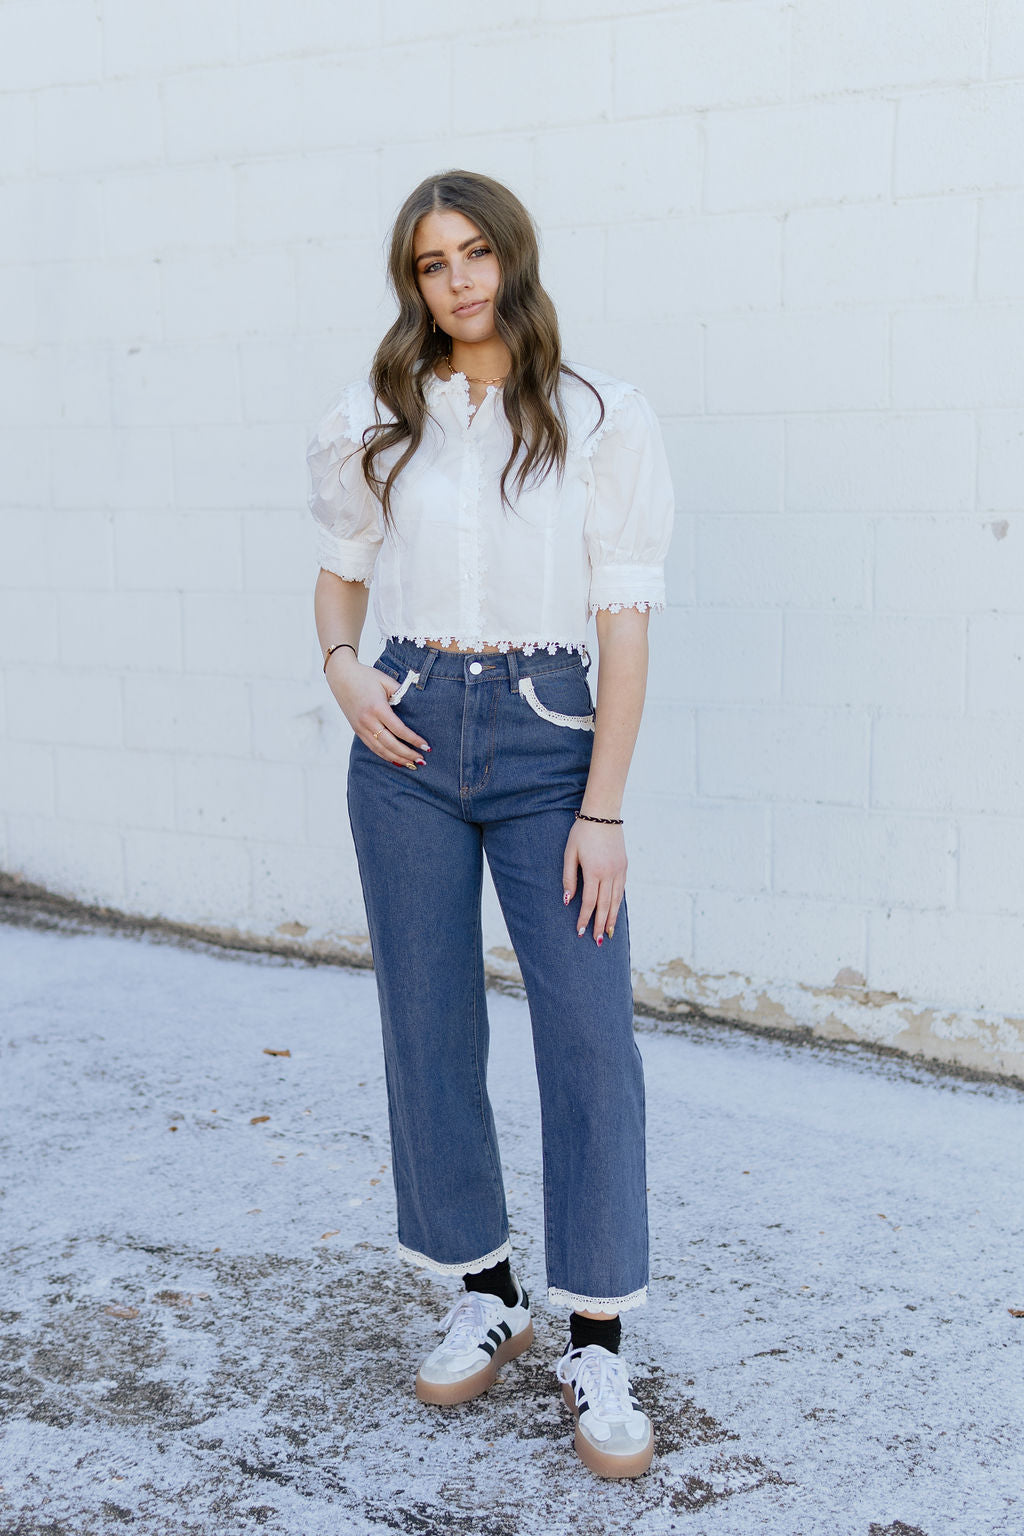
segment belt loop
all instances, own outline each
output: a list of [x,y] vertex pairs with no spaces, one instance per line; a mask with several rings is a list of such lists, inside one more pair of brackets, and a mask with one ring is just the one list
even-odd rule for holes
[[438,649],[427,647],[425,658],[419,669],[419,675],[415,685],[417,689],[422,690],[439,653]]
[[510,689],[513,694],[518,694],[519,690],[519,676],[517,663],[514,649],[510,648],[506,653],[510,682]]

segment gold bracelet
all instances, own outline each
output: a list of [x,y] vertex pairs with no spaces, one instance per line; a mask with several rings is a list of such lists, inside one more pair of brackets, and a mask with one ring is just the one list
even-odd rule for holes
[[348,642],[339,642],[329,647],[325,654],[323,668],[325,675],[327,665],[331,657],[337,649],[346,648],[352,649],[354,654],[358,657],[358,653],[355,646]]

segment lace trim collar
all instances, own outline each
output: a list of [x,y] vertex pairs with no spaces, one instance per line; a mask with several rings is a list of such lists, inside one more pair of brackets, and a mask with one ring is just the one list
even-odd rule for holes
[[469,381],[466,375],[459,371],[454,371],[449,379],[441,379],[431,367],[427,373],[424,392],[430,391],[451,399],[453,405],[460,417],[464,428],[468,427],[483,405],[489,398],[499,393],[501,386],[487,385],[484,400],[478,405],[474,404],[470,397]]

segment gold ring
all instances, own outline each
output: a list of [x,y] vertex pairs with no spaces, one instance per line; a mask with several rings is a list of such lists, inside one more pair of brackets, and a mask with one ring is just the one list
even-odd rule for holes
[[375,742],[382,732],[385,727],[380,727],[378,731],[374,733],[372,738]]

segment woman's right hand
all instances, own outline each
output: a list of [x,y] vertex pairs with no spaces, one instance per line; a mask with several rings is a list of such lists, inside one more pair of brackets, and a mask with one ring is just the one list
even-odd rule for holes
[[429,745],[407,727],[388,702],[399,685],[379,669],[361,664],[350,649],[334,651],[327,665],[326,675],[331,691],[355,733],[374,754],[397,766],[414,768],[425,764],[424,751],[429,752]]

